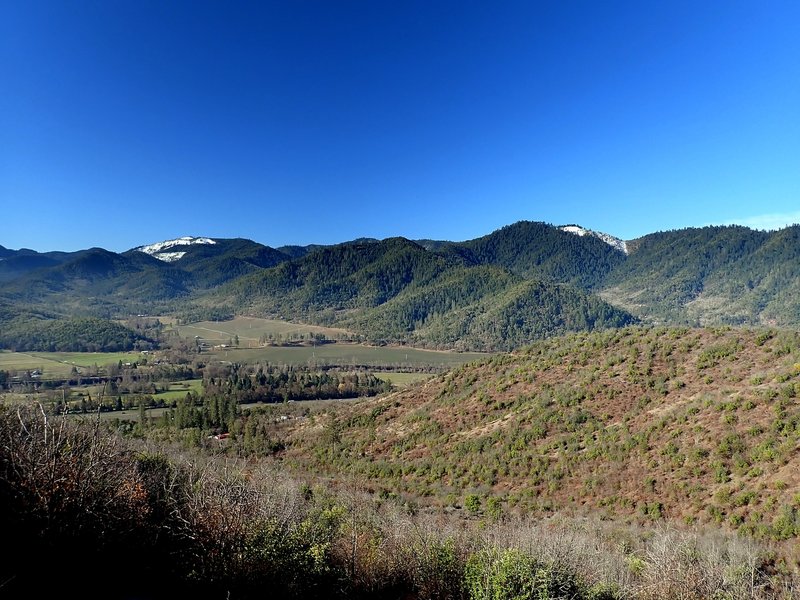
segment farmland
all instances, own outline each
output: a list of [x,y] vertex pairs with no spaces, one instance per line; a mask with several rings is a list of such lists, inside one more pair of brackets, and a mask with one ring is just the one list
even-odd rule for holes
[[423,369],[434,370],[443,370],[479,359],[485,355],[478,353],[462,353],[434,351],[403,347],[382,347],[345,343],[336,343],[316,346],[268,346],[260,348],[232,348],[216,349],[202,353],[221,361],[236,362],[248,364],[261,363],[349,367],[360,366],[370,368]]
[[[172,325],[170,330],[187,340],[197,340],[207,361],[237,362],[245,364],[264,363],[287,365],[309,365],[323,367],[360,367],[406,371],[423,370],[441,371],[481,358],[485,354],[434,351],[400,346],[373,346],[333,340],[350,339],[352,334],[346,330],[251,317],[238,317],[229,321],[214,322],[207,321],[184,325]],[[320,344],[320,338],[328,342]],[[238,340],[238,346],[234,345],[234,340]]]
[[389,373],[378,373],[377,376],[384,381],[390,381],[395,387],[402,388],[406,387],[423,380],[428,379],[431,375],[424,373],[413,373],[391,372]]
[[[10,401],[42,401],[54,411],[67,410],[93,414],[99,409],[107,418],[139,416],[134,408],[146,398],[147,415],[154,418],[189,392],[202,397],[203,372],[226,373],[231,369],[298,369],[310,373],[373,373],[396,389],[401,389],[457,366],[479,360],[485,354],[434,351],[400,346],[371,346],[350,341],[332,341],[329,336],[347,333],[330,329],[255,318],[238,318],[228,322],[203,322],[189,326],[170,323],[163,349],[145,352],[86,353],[74,352],[0,352],[0,371],[5,371],[8,383],[5,398]],[[204,344],[195,344],[197,332],[205,332]],[[225,343],[234,339],[239,342],[239,347]],[[286,394],[299,394],[298,388],[290,392],[287,387]],[[294,397],[305,402],[307,395]]]
[[[187,341],[197,341],[204,362],[236,362],[245,364],[266,363],[285,365],[308,365],[322,367],[358,367],[383,370],[412,371],[440,371],[482,358],[485,354],[434,351],[400,346],[372,346],[335,340],[350,339],[351,334],[346,330],[251,317],[238,317],[229,321],[219,322],[205,321],[187,325],[176,325],[173,319],[161,319],[167,326],[167,331]],[[0,370],[13,371],[40,370],[42,379],[55,379],[69,376],[74,368],[83,371],[96,368],[101,372],[110,364],[141,362],[149,356],[134,352],[22,352],[0,351]],[[234,340],[238,341],[238,346],[233,345]]]
[[[207,361],[236,362],[249,364],[264,363],[287,365],[306,365],[346,367],[356,366],[369,368],[423,370],[443,370],[479,359],[484,355],[477,353],[459,353],[441,352],[401,347],[377,347],[354,344],[329,344],[318,346],[270,346],[259,348],[229,348],[209,350],[203,353]],[[112,364],[142,361],[143,355],[136,353],[57,353],[0,351],[0,370],[15,371],[40,370],[44,379],[68,377],[73,369],[90,369],[96,366],[100,369]]]
[[0,351],[0,370],[15,371],[40,370],[44,379],[67,377],[73,368],[86,369],[96,366],[100,368],[113,364],[140,361],[143,355],[136,352],[114,352],[110,353],[88,352],[22,352]]
[[[435,351],[401,346],[372,346],[350,341],[347,332],[319,327],[244,317],[225,322],[202,322],[191,325],[167,324],[168,332],[161,349],[144,353],[130,352],[104,353],[54,352],[0,352],[0,371],[8,372],[6,400],[27,402],[34,399],[45,403],[55,413],[65,409],[74,414],[103,414],[103,420],[116,418],[139,419],[137,406],[145,400],[148,417],[155,418],[192,391],[196,397],[203,397],[203,373],[208,369],[217,374],[242,369],[293,369],[316,374],[329,373],[338,378],[341,374],[370,372],[379,376],[377,381],[390,382],[395,389],[402,389],[457,366],[479,360],[485,354]],[[287,387],[280,393],[306,402],[320,391],[301,392],[297,386],[291,390]],[[202,331],[207,337],[194,338]],[[228,344],[235,339],[239,346]]]
[[304,337],[310,334],[321,335],[332,340],[351,335],[346,330],[267,319],[240,316],[228,321],[206,321],[183,325],[174,325],[173,329],[183,338],[199,338],[213,344],[225,343],[237,336],[242,347],[257,347],[262,339],[288,339]]
[[189,391],[199,395],[202,391],[202,380],[198,379],[193,379],[191,380],[179,381],[171,383],[168,390],[161,391],[153,395],[154,399],[158,400],[171,401],[185,396]]

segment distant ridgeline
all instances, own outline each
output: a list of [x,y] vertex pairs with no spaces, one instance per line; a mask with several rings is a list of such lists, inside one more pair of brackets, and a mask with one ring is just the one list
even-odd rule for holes
[[[120,318],[138,314],[170,314],[185,321],[232,318],[235,314],[268,317],[346,328],[373,342],[399,342],[434,348],[473,350],[508,350],[541,338],[572,331],[604,329],[641,322],[692,325],[721,324],[800,326],[800,226],[767,233],[737,226],[695,228],[655,233],[627,242],[573,225],[561,227],[523,220],[476,239],[463,242],[393,238],[383,240],[363,239],[330,246],[287,246],[274,249],[246,239],[181,238],[141,247],[118,254],[97,248],[67,253],[0,249],[0,313],[0,345],[42,348],[41,340],[70,338],[75,332],[66,324],[42,324],[48,320],[76,317]],[[147,343],[117,330],[123,346]],[[87,347],[96,342],[81,338],[78,344]]]

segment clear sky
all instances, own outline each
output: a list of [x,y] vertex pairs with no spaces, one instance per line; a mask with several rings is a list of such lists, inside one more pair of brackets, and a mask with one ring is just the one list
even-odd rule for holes
[[116,251],[183,235],[249,238],[268,245],[334,243],[359,237],[466,240],[522,219],[561,224],[575,223],[629,240],[654,231],[733,222],[766,229],[800,221],[800,1],[518,1],[479,2],[304,0],[233,2],[118,0],[0,1],[0,246],[69,250],[99,246]]

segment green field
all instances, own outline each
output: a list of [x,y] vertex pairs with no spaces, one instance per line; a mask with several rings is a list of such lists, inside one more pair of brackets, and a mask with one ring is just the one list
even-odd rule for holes
[[192,391],[199,395],[202,393],[202,379],[194,379],[192,380],[186,380],[172,383],[168,391],[159,392],[153,396],[157,401],[162,399],[166,401],[185,397],[188,391]]
[[139,353],[118,352],[114,353],[46,352],[22,352],[0,351],[0,370],[19,371],[38,369],[42,372],[42,378],[65,377],[69,375],[73,367],[86,368],[96,365],[99,367],[120,362],[132,362],[141,360],[143,356]]
[[[280,414],[298,415],[310,411],[314,411],[331,404],[354,403],[366,400],[365,396],[357,398],[293,401],[286,403],[269,403],[259,402],[242,404],[238,405],[243,411],[268,409]],[[138,421],[140,414],[138,408],[128,410],[87,413],[88,414],[72,413],[71,418],[91,420],[96,419],[103,421],[112,421],[116,419],[132,421]],[[172,409],[168,408],[150,408],[145,411],[146,418],[156,420]],[[32,402],[30,395],[16,399],[17,402]]]
[[402,388],[407,387],[415,383],[429,379],[433,375],[426,373],[414,373],[392,372],[376,372],[375,375],[384,381],[390,381],[395,387]]
[[[302,335],[307,341],[310,333],[323,334],[330,340],[347,334],[345,330],[250,317],[238,317],[230,321],[220,322],[201,322],[190,325],[171,326],[181,337],[193,339],[197,336],[212,347],[203,349],[201,356],[206,361],[252,363],[268,363],[280,365],[303,365],[344,368],[361,367],[401,371],[422,370],[443,370],[477,360],[486,355],[478,353],[443,352],[395,346],[373,346],[344,342],[309,345],[265,346],[260,343],[266,336],[281,337],[285,340],[298,339]],[[69,376],[73,367],[81,369],[83,374],[95,365],[101,368],[110,364],[142,361],[143,355],[133,352],[105,353],[51,352],[20,352],[0,351],[0,370],[21,371],[39,369],[43,379],[61,378]],[[408,385],[414,378],[391,376],[397,386]],[[233,340],[238,335],[239,347],[213,348]],[[179,395],[182,390],[171,390],[168,394]]]
[[381,347],[344,343],[333,343],[314,347],[310,346],[285,347],[281,346],[254,348],[237,348],[217,349],[202,353],[221,361],[242,363],[303,364],[321,366],[353,367],[357,366],[374,367],[392,367],[396,369],[412,369],[423,368],[446,369],[483,358],[487,354],[471,353],[443,352],[402,347]]
[[[101,421],[112,421],[119,418],[122,421],[139,421],[139,410],[135,408],[130,410],[115,411],[99,412],[83,414],[75,413],[71,414],[70,418],[84,419],[87,420],[98,419]],[[155,419],[159,418],[171,408],[152,408],[145,411],[146,416],[150,419]]]
[[285,338],[295,335],[322,334],[329,338],[334,339],[338,336],[349,334],[346,330],[251,317],[237,317],[231,320],[218,322],[210,321],[199,322],[188,325],[173,326],[172,329],[177,331],[181,337],[193,339],[197,336],[202,340],[213,344],[226,343],[238,335],[241,347],[258,347],[262,337],[273,335],[276,339],[279,335]]
[[208,321],[172,327],[181,337],[192,339],[196,336],[212,346],[227,344],[238,335],[240,347],[213,348],[205,349],[202,354],[222,361],[248,363],[299,364],[346,367],[351,366],[444,369],[476,360],[485,355],[478,353],[441,352],[411,348],[386,346],[378,347],[344,342],[312,345],[282,346],[264,346],[259,342],[266,336],[282,336],[285,341],[292,336],[304,335],[307,339],[309,333],[324,334],[329,340],[347,334],[346,330],[251,317],[237,317],[229,321],[217,322]]

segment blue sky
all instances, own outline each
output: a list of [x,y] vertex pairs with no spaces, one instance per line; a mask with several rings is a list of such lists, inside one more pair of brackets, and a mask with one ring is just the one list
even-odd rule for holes
[[0,3],[0,203],[4,217],[0,246],[44,250],[101,247],[116,251],[182,235],[249,238],[268,245],[333,243],[364,236],[465,240],[522,219],[583,226],[630,239],[655,231],[732,222],[765,229],[800,221],[800,3],[794,1],[614,2],[440,2],[310,1],[260,2],[32,1]]

